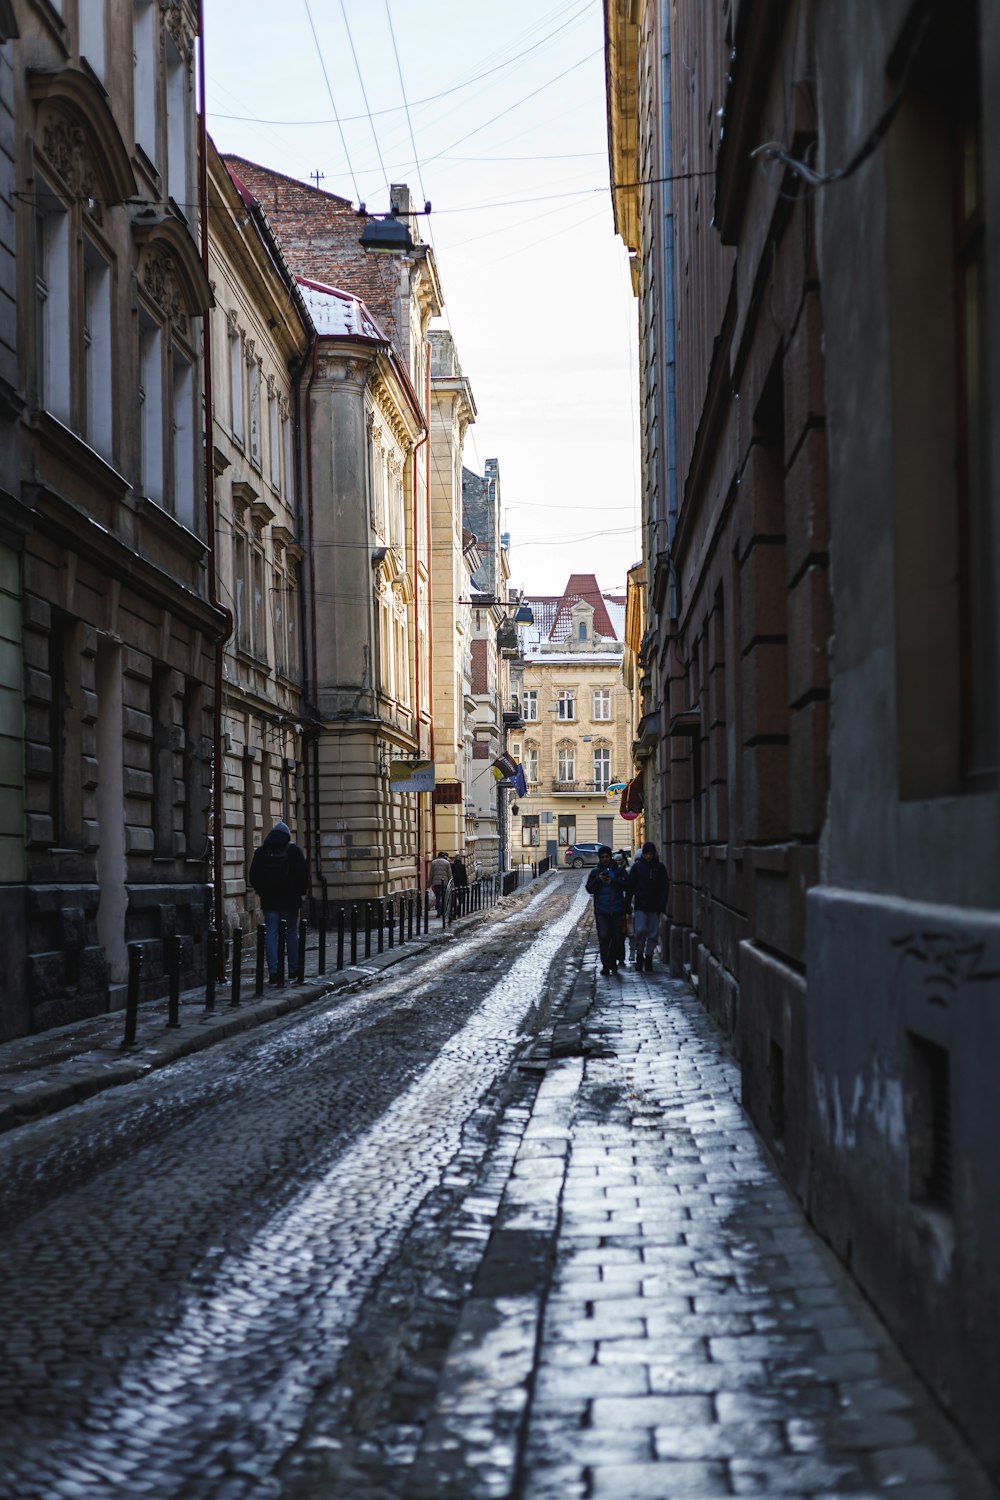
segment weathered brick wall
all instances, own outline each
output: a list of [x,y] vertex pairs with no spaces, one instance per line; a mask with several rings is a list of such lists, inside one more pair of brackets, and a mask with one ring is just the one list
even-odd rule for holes
[[241,157],[228,155],[224,159],[261,204],[294,273],[348,291],[361,298],[400,353],[405,347],[397,325],[394,276],[378,256],[368,256],[358,243],[368,218],[358,215],[348,200],[329,194]]

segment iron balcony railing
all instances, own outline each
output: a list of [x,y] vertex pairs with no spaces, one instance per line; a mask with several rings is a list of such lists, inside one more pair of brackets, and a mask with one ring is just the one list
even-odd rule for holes
[[585,794],[605,794],[614,778],[609,776],[608,780],[568,780],[557,778],[553,779],[551,786],[553,792],[573,792]]

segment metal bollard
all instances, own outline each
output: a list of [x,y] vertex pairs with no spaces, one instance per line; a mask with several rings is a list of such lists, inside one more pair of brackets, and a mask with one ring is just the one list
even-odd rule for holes
[[142,963],[142,947],[137,944],[129,944],[128,949],[128,977],[125,1016],[125,1028],[122,1048],[133,1046],[136,1041],[137,1022]]
[[371,940],[372,912],[371,902],[366,900],[365,907],[365,942],[364,955],[366,959],[371,956],[372,946]]
[[278,926],[277,986],[284,987],[286,975],[285,971],[287,944],[287,922],[280,918]]
[[[409,896],[406,903],[407,909],[407,926],[408,940],[412,941],[413,935],[413,897]],[[419,907],[418,909],[418,937],[419,935]]]
[[240,1003],[240,998],[242,974],[242,944],[243,936],[242,929],[238,926],[234,926],[232,933],[232,970],[230,1004],[230,1008],[237,1008]]
[[356,905],[352,905],[351,909],[350,926],[350,957],[352,966],[356,966],[358,959],[358,915]]
[[322,976],[326,971],[326,953],[327,921],[325,912],[320,921],[318,931],[318,946],[317,975]]
[[304,983],[305,975],[307,928],[307,922],[303,917],[299,924],[299,944],[297,972],[295,978],[299,984]]
[[384,951],[384,931],[385,909],[384,902],[380,899],[377,903],[378,922],[377,945],[377,950],[380,955]]
[[344,966],[345,926],[345,912],[343,906],[338,909],[337,922],[337,948],[336,965],[337,971],[342,971]]
[[176,934],[170,942],[169,955],[169,970],[168,1027],[177,1029],[180,1025],[179,1010],[180,964],[182,948],[182,939]]
[[399,922],[398,929],[400,946],[406,942],[405,930],[406,908],[405,898],[400,895],[399,902],[399,910],[398,914]]
[[256,967],[255,982],[255,998],[260,998],[264,991],[264,982],[266,949],[265,945],[266,935],[266,927],[262,922],[257,929]]
[[389,899],[387,915],[388,921],[388,949],[392,951],[394,946],[395,907],[393,901]]
[[216,967],[218,954],[217,934],[213,925],[208,928],[206,956],[206,974],[205,1011],[210,1014],[215,1008]]
[[425,935],[428,933],[429,925],[430,891],[426,888],[424,892],[423,911],[423,931]]

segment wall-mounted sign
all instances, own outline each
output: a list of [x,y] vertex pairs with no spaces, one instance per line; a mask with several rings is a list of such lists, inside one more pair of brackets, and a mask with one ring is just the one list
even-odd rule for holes
[[435,787],[435,769],[433,761],[421,760],[413,761],[391,760],[389,768],[389,781],[391,790],[398,792],[415,793],[433,792]]

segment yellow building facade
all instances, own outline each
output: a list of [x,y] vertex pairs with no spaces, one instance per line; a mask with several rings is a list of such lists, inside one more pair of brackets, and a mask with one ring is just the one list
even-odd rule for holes
[[517,698],[522,727],[510,735],[511,750],[524,769],[528,795],[516,800],[517,814],[512,817],[512,859],[532,862],[547,855],[565,864],[567,850],[575,843],[596,841],[631,850],[635,825],[619,817],[620,793],[612,789],[633,776],[631,712],[623,677],[624,595],[603,594],[592,575],[573,575],[562,597],[528,599],[535,625],[521,628],[522,658],[517,674]]

